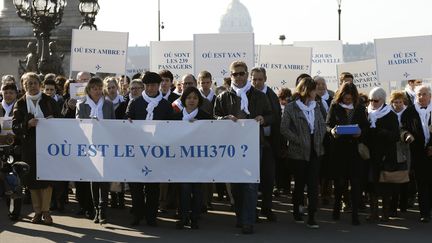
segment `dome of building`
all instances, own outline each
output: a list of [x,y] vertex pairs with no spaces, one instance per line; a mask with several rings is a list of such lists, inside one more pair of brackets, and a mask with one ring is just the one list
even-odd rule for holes
[[221,24],[219,30],[220,33],[247,32],[253,32],[253,29],[249,12],[245,5],[244,5],[238,0],[233,0],[229,5],[226,12],[221,19]]

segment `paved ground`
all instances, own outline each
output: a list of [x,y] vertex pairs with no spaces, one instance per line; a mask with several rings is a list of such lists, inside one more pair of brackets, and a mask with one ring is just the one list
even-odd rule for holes
[[136,227],[129,227],[131,219],[128,208],[122,210],[116,209],[109,209],[108,214],[109,223],[103,226],[95,224],[90,220],[74,216],[77,205],[73,201],[67,205],[67,211],[63,213],[53,212],[53,218],[55,223],[53,226],[37,225],[29,223],[32,215],[30,205],[24,205],[23,220],[14,223],[8,220],[4,200],[0,202],[0,243],[11,242],[15,243],[22,242],[30,243],[47,242],[140,242],[144,240],[164,242],[321,242],[347,242],[351,243],[360,242],[389,242],[393,243],[400,242],[432,242],[432,223],[422,224],[418,222],[418,213],[414,210],[405,213],[387,223],[379,224],[369,224],[364,221],[364,214],[361,218],[362,226],[350,226],[350,214],[343,214],[340,222],[331,221],[331,210],[327,207],[322,207],[317,217],[320,229],[316,230],[308,229],[302,224],[296,224],[292,218],[290,201],[286,196],[274,201],[278,219],[277,223],[262,222],[256,225],[256,233],[252,235],[243,235],[234,227],[235,219],[228,206],[225,202],[214,202],[215,210],[203,215],[200,224],[200,230],[176,230],[174,221],[169,217],[173,212],[159,216],[159,226],[154,228],[143,225]]

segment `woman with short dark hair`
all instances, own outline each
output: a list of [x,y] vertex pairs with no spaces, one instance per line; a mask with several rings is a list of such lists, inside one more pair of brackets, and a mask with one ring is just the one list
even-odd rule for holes
[[[188,225],[190,219],[192,229],[198,229],[198,219],[203,203],[203,189],[202,183],[183,183],[179,186],[181,187],[180,202],[180,219],[176,224],[177,229],[183,229],[185,225]],[[199,108],[203,101],[200,91],[194,87],[188,87],[183,92],[180,99],[184,108],[182,112],[174,114],[173,120],[180,120],[192,122],[196,120],[211,120],[212,116]]]
[[316,83],[311,77],[304,77],[299,82],[294,95],[294,101],[287,104],[285,108],[281,123],[281,133],[287,139],[289,144],[287,153],[293,164],[295,181],[295,185],[293,197],[293,211],[295,222],[304,222],[298,208],[302,202],[305,184],[307,185],[308,207],[308,217],[307,226],[311,228],[320,228],[315,220],[315,214],[317,210],[318,194],[319,160],[324,153],[323,141],[326,131],[325,122],[319,106],[316,102]]

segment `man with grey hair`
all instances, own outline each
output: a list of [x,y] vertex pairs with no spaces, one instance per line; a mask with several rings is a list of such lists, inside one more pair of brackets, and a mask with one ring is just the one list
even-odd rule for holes
[[[194,75],[190,74],[186,74],[182,77],[181,81],[182,87],[183,92],[186,88],[191,87],[198,87],[197,80]],[[201,109],[209,114],[213,114],[213,108],[211,102],[206,99],[203,99],[203,102],[199,109]],[[172,103],[172,106],[175,112],[181,112],[184,108],[181,102],[180,97]]]
[[410,144],[412,167],[414,171],[417,182],[420,213],[420,221],[424,223],[430,222],[431,216],[432,192],[432,178],[431,174],[432,170],[432,161],[431,118],[432,111],[431,96],[431,88],[427,85],[420,85],[415,88],[416,97],[413,105],[407,108],[401,117],[402,129],[403,132],[401,136],[402,139]]

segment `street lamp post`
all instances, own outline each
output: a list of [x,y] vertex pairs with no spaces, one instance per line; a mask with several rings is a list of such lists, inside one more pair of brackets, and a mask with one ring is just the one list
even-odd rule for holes
[[158,0],[158,41],[162,40],[161,39],[161,30],[165,28],[163,27],[165,27],[163,22],[161,22],[160,13],[161,12],[160,9],[160,0]]
[[34,34],[37,40],[38,72],[44,74],[52,72],[56,74],[55,66],[57,66],[50,61],[50,52],[49,47],[51,31],[62,22],[63,12],[67,2],[66,0],[12,0],[17,10],[18,16],[26,21],[32,23]]
[[80,12],[83,17],[83,21],[81,25],[80,24],[79,29],[92,30],[97,30],[97,26],[94,24],[96,15],[100,9],[100,7],[98,3],[98,0],[80,0],[79,9]]
[[337,0],[338,6],[338,21],[339,19],[338,24],[338,39],[341,40],[341,1],[343,0]]
[[281,40],[281,45],[283,45],[286,38],[285,35],[280,35],[279,38],[280,42]]

